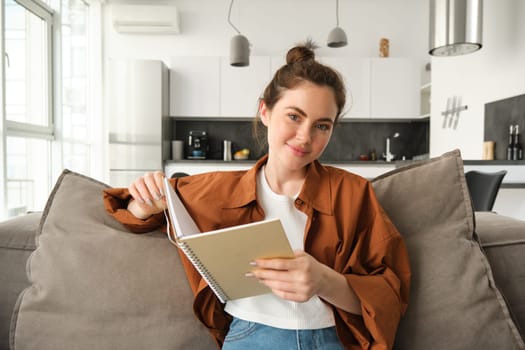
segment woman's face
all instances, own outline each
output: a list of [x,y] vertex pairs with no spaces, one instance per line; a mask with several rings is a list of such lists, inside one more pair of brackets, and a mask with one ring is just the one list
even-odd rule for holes
[[269,161],[274,162],[281,167],[286,167],[292,170],[300,170],[320,156],[326,147],[331,137],[337,112],[337,107],[333,91],[330,87],[316,85],[309,82],[303,82],[294,88],[285,91],[272,110],[269,110],[263,102],[260,108],[260,114],[262,122],[268,128]]

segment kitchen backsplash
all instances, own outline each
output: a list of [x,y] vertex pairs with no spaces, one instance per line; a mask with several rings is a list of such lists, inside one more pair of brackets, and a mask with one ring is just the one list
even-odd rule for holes
[[[411,159],[415,156],[429,153],[429,118],[412,120],[344,120],[336,126],[331,140],[321,159],[330,162],[358,160],[361,155],[369,155],[374,150],[378,160],[382,160],[382,155],[385,151],[386,138],[399,132],[399,137],[391,139],[391,153],[395,154],[395,159]],[[186,149],[184,154],[188,154],[187,143],[189,131],[194,130],[202,130],[207,132],[209,148],[207,159],[221,160],[223,156],[223,140],[232,140],[232,152],[245,148],[252,150],[249,159],[257,159],[266,152],[255,142],[252,131],[253,125],[251,120],[243,119],[183,118],[171,118],[171,123],[173,139],[184,140]]]
[[506,160],[506,150],[509,140],[509,125],[519,125],[521,143],[525,146],[525,137],[523,136],[525,132],[525,94],[516,96],[492,102],[485,104],[485,108],[484,141],[495,141],[495,148],[494,155],[496,160]]
[[[402,159],[403,155],[406,159],[412,159],[413,156],[429,153],[429,119],[413,121],[361,121],[343,122],[334,129],[334,133],[330,142],[321,159],[329,161],[345,161],[358,160],[361,155],[370,155],[371,151],[375,151],[378,161],[382,159],[382,155],[386,152],[386,138],[390,137],[390,147],[391,153],[395,155],[394,160]],[[400,135],[395,138],[391,137],[396,133]]]

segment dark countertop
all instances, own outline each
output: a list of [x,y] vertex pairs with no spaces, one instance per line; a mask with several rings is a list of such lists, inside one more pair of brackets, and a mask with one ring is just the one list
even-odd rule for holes
[[514,161],[510,160],[464,160],[464,164],[467,165],[525,165],[525,160]]

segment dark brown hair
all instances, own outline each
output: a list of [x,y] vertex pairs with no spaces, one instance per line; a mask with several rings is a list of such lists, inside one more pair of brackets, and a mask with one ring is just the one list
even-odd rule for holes
[[[313,41],[309,40],[305,43],[294,47],[289,50],[286,56],[286,64],[279,69],[265,89],[263,95],[260,99],[260,102],[264,102],[267,107],[271,110],[280,99],[284,91],[291,89],[304,82],[310,82],[317,85],[330,87],[333,90],[337,107],[337,114],[335,120],[336,123],[341,116],[346,100],[346,90],[342,79],[339,73],[335,70],[316,61],[314,51],[316,47]],[[266,133],[259,128],[260,118],[256,118],[254,125],[254,135],[261,146],[266,143],[265,137]]]

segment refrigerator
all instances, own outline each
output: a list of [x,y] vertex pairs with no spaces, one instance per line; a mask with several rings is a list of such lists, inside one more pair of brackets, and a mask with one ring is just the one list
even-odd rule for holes
[[133,180],[147,172],[162,170],[163,166],[163,161],[169,158],[171,136],[169,125],[169,70],[162,61],[152,60],[138,60],[110,59],[108,66],[109,84],[108,88],[107,101],[109,121],[109,184],[114,187],[127,187]]

